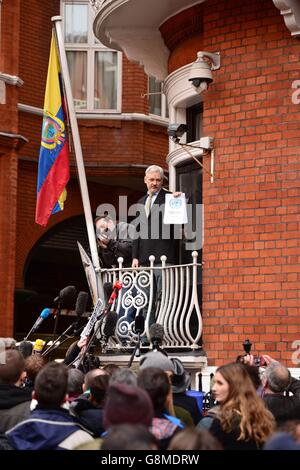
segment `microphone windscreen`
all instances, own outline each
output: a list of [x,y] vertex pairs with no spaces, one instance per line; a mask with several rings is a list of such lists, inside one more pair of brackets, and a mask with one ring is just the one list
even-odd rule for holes
[[40,315],[40,316],[42,319],[46,319],[51,313],[51,310],[48,308],[44,308]]
[[160,340],[162,342],[164,338],[164,330],[163,326],[157,323],[153,323],[150,327],[149,331],[150,339],[151,341],[154,337],[156,340]]
[[31,342],[29,341],[21,341],[18,348],[21,353],[25,359],[30,356],[32,355],[33,346]]
[[118,318],[118,314],[114,311],[110,311],[107,315],[107,316],[105,324],[103,331],[103,333],[105,337],[109,337],[114,335],[117,322]]
[[139,314],[135,316],[135,320],[134,327],[135,332],[138,333],[138,332],[143,333],[145,326],[145,321],[144,317],[140,312]]
[[83,291],[79,292],[76,302],[75,311],[75,315],[76,313],[77,317],[81,317],[86,310],[88,299],[88,293]]
[[61,290],[59,295],[62,303],[62,305],[71,303],[75,301],[76,295],[76,288],[73,286],[67,286]]
[[103,285],[103,287],[105,298],[105,302],[107,302],[110,297],[112,293],[113,287],[113,283],[109,282],[105,282]]

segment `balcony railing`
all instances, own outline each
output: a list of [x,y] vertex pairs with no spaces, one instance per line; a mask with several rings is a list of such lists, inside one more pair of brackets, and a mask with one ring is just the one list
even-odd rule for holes
[[[188,264],[172,266],[166,264],[166,256],[161,256],[161,266],[154,265],[154,255],[149,258],[150,266],[137,268],[122,268],[123,258],[118,258],[119,268],[102,270],[103,283],[121,280],[123,285],[119,295],[112,308],[118,313],[118,318],[115,336],[109,340],[108,349],[120,349],[124,344],[131,345],[136,343],[137,337],[135,330],[135,317],[142,313],[145,319],[145,329],[142,335],[147,335],[149,340],[150,319],[151,311],[155,313],[155,322],[163,325],[165,334],[164,343],[164,348],[189,349],[195,350],[201,348],[202,320],[198,295],[198,272],[201,264],[197,263],[198,254],[195,250],[192,254],[192,262]],[[162,289],[160,298],[156,301],[154,286],[154,270],[161,270],[162,276]]]

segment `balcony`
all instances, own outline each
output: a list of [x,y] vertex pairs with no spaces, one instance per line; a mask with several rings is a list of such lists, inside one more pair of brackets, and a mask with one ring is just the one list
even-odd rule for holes
[[181,11],[205,1],[178,0],[90,0],[96,12],[96,17],[94,23],[94,34],[103,44],[111,48],[125,52],[129,59],[138,62],[143,65],[147,74],[154,76],[159,80],[163,80],[168,74],[167,64],[169,55],[169,50],[166,46],[159,29],[162,24],[169,18],[175,15]]
[[[154,266],[154,256],[150,256],[150,267],[135,268],[122,268],[123,258],[119,258],[119,268],[102,270],[103,282],[114,282],[118,279],[122,281],[123,286],[120,294],[112,307],[118,314],[115,336],[109,340],[106,346],[107,350],[118,352],[124,348],[124,343],[133,346],[137,340],[137,334],[135,330],[135,317],[143,312],[145,319],[145,328],[141,335],[147,335],[149,341],[150,317],[151,311],[155,311],[155,321],[164,327],[164,338],[163,345],[165,349],[180,351],[201,351],[202,320],[198,296],[198,271],[201,266],[197,261],[198,253],[193,251],[190,264],[172,266],[166,265],[166,256],[161,256],[161,266]],[[162,296],[156,303],[153,289],[154,283],[154,270],[162,270]]]

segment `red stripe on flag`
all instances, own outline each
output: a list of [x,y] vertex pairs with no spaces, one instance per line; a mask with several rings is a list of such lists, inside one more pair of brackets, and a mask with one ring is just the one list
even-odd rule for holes
[[66,186],[69,179],[69,160],[67,143],[66,142],[52,166],[37,196],[36,215],[36,222],[42,226],[46,226],[49,218],[56,203],[62,192]]

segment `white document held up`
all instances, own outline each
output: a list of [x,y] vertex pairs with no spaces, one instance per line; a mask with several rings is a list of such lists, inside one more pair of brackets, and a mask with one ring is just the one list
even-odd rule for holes
[[185,224],[188,222],[187,217],[187,211],[185,195],[183,192],[179,197],[175,197],[171,194],[166,194],[165,199],[165,204],[164,221],[163,219],[164,224]]

